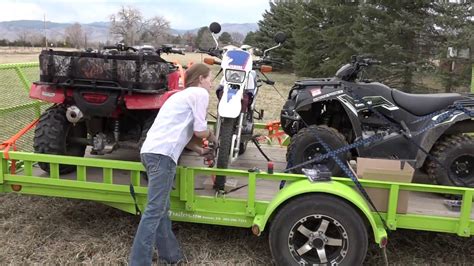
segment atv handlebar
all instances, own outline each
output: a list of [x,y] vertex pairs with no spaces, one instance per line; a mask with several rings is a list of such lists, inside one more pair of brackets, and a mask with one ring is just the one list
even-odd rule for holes
[[356,66],[364,66],[377,65],[381,64],[381,61],[377,60],[367,56],[352,56],[351,61],[352,61],[351,63]]
[[175,49],[171,47],[165,46],[163,46],[163,47],[156,50],[157,54],[166,53],[168,54],[171,53],[184,55],[184,52],[180,50]]
[[119,51],[126,51],[131,50],[135,52],[138,51],[138,50],[132,47],[126,46],[123,44],[118,44],[114,46],[105,46],[102,48],[106,50],[115,49]]

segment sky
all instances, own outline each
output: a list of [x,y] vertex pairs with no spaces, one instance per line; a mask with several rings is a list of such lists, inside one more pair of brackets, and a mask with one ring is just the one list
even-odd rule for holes
[[113,0],[72,0],[74,1],[42,0],[37,1],[29,0],[0,0],[0,21],[23,20],[43,20],[44,13],[46,16],[46,20],[54,22],[72,22],[87,23],[101,21],[109,21],[109,16],[117,12],[122,5],[135,7],[139,9],[146,18],[158,15],[166,18],[174,29],[191,29],[207,25],[214,21],[222,23],[255,23],[262,19],[262,15],[266,9],[269,9],[269,0],[173,0],[143,0],[139,1],[125,0],[121,1]]

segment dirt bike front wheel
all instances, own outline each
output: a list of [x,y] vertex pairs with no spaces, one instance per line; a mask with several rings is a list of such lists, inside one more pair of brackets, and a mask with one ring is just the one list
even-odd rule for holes
[[[222,118],[220,125],[220,129],[218,139],[219,146],[216,163],[217,168],[227,169],[229,165],[230,158],[233,138],[232,138],[235,131],[237,119],[233,118]],[[214,189],[219,190],[223,190],[225,185],[226,180],[226,176],[217,175],[214,184]]]

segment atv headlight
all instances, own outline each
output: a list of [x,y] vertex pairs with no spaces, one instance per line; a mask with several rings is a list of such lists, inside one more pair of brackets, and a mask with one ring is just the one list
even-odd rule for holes
[[237,83],[241,83],[244,81],[245,77],[245,71],[243,71],[227,69],[225,75],[226,81],[229,82]]

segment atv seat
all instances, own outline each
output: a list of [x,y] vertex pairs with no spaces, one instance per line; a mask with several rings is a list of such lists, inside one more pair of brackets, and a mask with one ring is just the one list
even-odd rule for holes
[[413,94],[405,93],[401,91],[393,89],[392,92],[392,96],[396,104],[411,113],[417,116],[423,116],[443,109],[454,103],[455,101],[464,99],[466,98],[457,93],[449,93],[427,94]]

